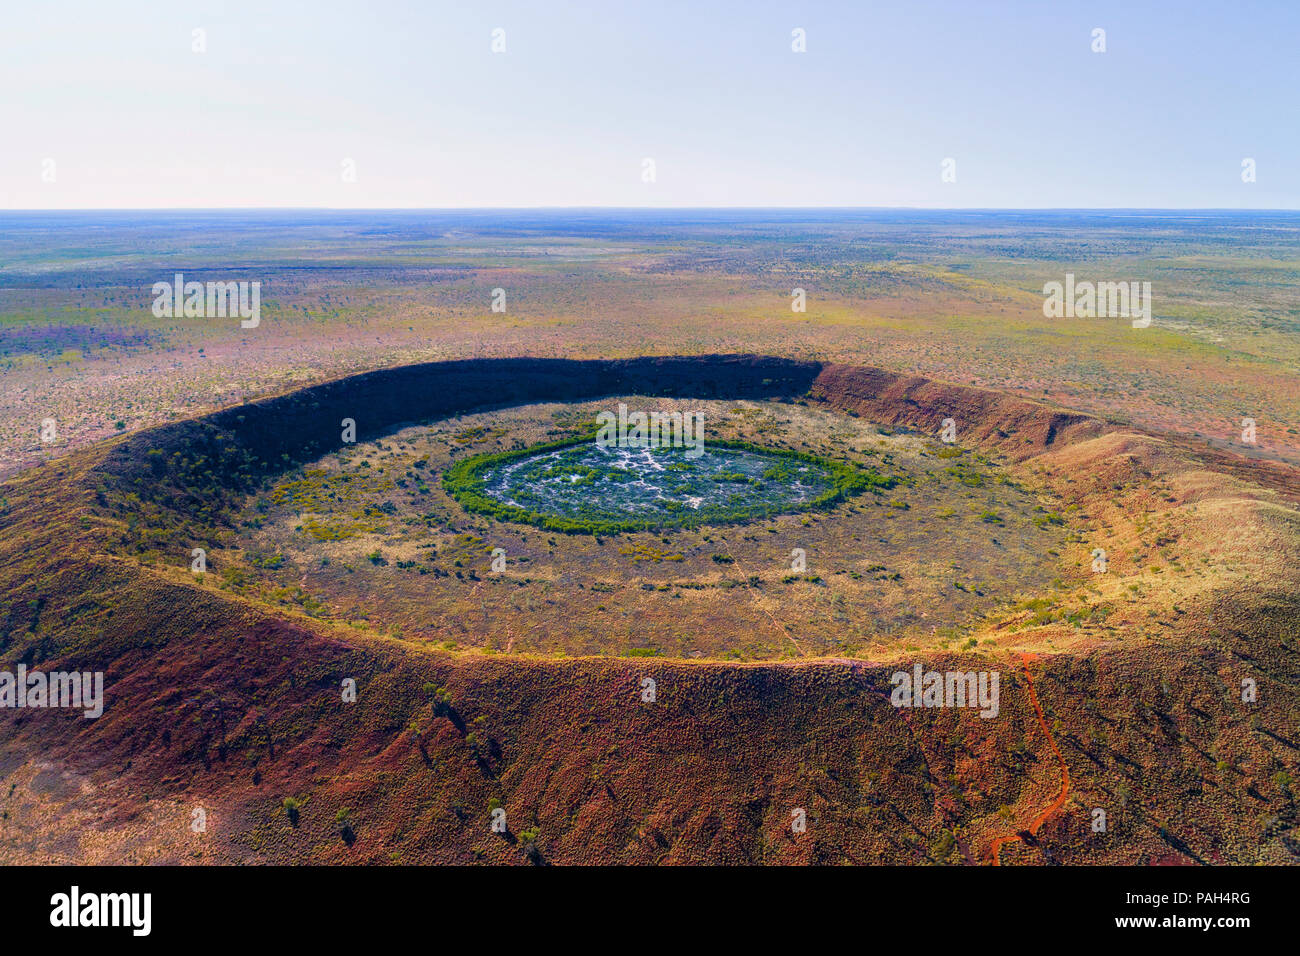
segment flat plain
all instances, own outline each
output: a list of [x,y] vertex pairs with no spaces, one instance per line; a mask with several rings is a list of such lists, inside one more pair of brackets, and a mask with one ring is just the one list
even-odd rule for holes
[[[0,231],[0,474],[109,436],[340,375],[418,361],[514,355],[585,358],[749,352],[874,366],[954,383],[976,385],[1212,440],[1252,456],[1300,458],[1300,279],[1296,259],[1298,218],[1288,213],[1077,213],[792,211],[628,212],[577,211],[308,213],[4,214]],[[151,286],[180,272],[188,280],[261,281],[262,321],[255,330],[223,318],[155,319]],[[1089,281],[1151,281],[1154,313],[1149,329],[1115,318],[1045,319],[1042,286],[1068,273]],[[49,417],[59,422],[57,441],[42,443],[39,424]],[[1240,442],[1245,417],[1256,421],[1256,444]],[[806,312],[791,311],[792,291],[805,290]],[[503,289],[505,312],[492,312],[493,289]]]

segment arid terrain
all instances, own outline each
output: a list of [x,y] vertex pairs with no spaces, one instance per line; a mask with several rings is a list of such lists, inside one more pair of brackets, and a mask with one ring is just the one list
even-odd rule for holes
[[[221,571],[240,591],[414,641],[498,651],[755,659],[832,655],[907,645],[950,645],[961,626],[1067,573],[1061,561],[1062,524],[1049,496],[1032,494],[974,453],[920,435],[876,428],[808,404],[699,402],[691,404],[711,426],[709,438],[752,439],[795,450],[815,448],[879,467],[898,484],[819,514],[794,513],[742,524],[601,536],[558,534],[469,514],[434,481],[457,456],[536,442],[620,402],[646,408],[682,406],[635,396],[616,396],[605,402],[541,405],[452,418],[352,447],[306,466],[252,500],[237,523],[246,530]],[[492,572],[492,551],[502,549],[503,571]],[[943,547],[918,548],[932,532]]]
[[[679,223],[666,213],[590,220],[407,213],[194,224],[148,217],[96,234],[80,221],[11,217],[0,274],[0,657],[3,667],[104,672],[105,712],[0,709],[0,861],[52,863],[1295,863],[1300,853],[1295,775],[1300,771],[1300,413],[1296,217],[1277,214],[1119,222],[1099,214],[812,214]],[[444,482],[456,462],[578,438],[616,405],[702,413],[709,440],[812,457],[882,479],[821,508],[786,508],[759,519],[608,534],[561,533],[467,509]],[[178,270],[195,277],[262,280],[262,322],[153,317],[149,285]],[[1154,283],[1154,320],[1045,318],[1041,285],[1066,273]],[[895,678],[914,669],[999,675],[997,710],[897,705]],[[793,289],[806,290],[807,312],[791,311]]]
[[[728,217],[642,210],[616,214],[591,212],[177,213],[108,217],[74,213],[4,214],[0,231],[0,474],[109,436],[353,372],[423,361],[490,356],[609,358],[643,355],[751,352],[872,366],[954,383],[975,385],[1228,444],[1244,455],[1300,460],[1300,271],[1296,267],[1300,220],[1288,213],[1153,214],[857,211],[737,212]],[[1151,281],[1152,326],[1139,330],[1116,318],[1045,319],[1042,286],[1070,274],[1095,281]],[[261,324],[250,330],[227,318],[155,318],[151,285],[179,273],[187,280],[261,281]],[[42,442],[39,424],[48,417],[59,423],[56,440]],[[1241,442],[1243,416],[1257,422],[1256,444]],[[792,290],[805,290],[805,312],[792,312]],[[504,312],[492,310],[494,289],[504,290]]]

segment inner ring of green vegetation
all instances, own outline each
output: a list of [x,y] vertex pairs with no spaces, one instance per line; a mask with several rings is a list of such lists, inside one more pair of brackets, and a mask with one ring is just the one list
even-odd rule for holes
[[605,534],[745,522],[793,512],[828,508],[840,501],[867,490],[893,487],[897,479],[850,464],[790,450],[766,448],[741,441],[715,440],[704,443],[702,455],[680,447],[600,447],[590,435],[502,453],[491,453],[467,458],[452,465],[443,475],[443,488],[467,510],[502,520],[530,524],[555,532]]

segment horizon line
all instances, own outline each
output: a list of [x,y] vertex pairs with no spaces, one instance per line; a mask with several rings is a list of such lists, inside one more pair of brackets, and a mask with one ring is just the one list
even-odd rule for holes
[[905,205],[734,205],[599,205],[359,206],[294,205],[290,206],[142,206],[66,207],[0,207],[0,215],[11,213],[105,213],[186,212],[527,212],[562,211],[567,212],[636,211],[795,211],[852,212],[875,211],[931,212],[1200,212],[1227,213],[1300,213],[1300,207],[1147,206],[953,206],[949,207]]

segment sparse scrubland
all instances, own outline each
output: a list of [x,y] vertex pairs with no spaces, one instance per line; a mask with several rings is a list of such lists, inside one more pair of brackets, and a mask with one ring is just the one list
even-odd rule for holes
[[[1300,769],[1300,459],[1295,247],[1286,222],[1110,224],[1104,217],[1002,222],[977,215],[755,223],[741,240],[726,228],[615,221],[596,240],[581,222],[452,232],[430,215],[397,214],[380,240],[328,221],[301,227],[291,255],[233,227],[194,235],[191,257],[267,283],[260,329],[150,317],[145,294],[155,272],[176,265],[167,234],[111,239],[90,265],[59,236],[25,225],[23,252],[0,265],[0,448],[0,657],[5,667],[104,670],[108,706],[95,721],[67,711],[0,711],[0,860],[34,862],[233,862],[1294,863],[1300,853],[1295,782]],[[542,445],[567,448],[618,401],[646,409],[703,411],[708,443],[809,463],[850,482],[791,496],[779,466],[721,463],[661,490],[663,518],[637,528],[561,527],[463,495],[480,464],[527,461]],[[1152,279],[1156,321],[1145,330],[1114,319],[1044,320],[1038,289],[1064,271]],[[914,666],[1001,674],[1000,712],[892,707],[891,674]],[[677,508],[715,478],[735,509],[710,522],[676,519]],[[548,480],[605,481],[589,462],[563,460],[538,473]],[[730,487],[759,489],[781,505],[748,512]],[[507,313],[487,310],[492,287],[508,289]],[[809,290],[808,312],[789,311],[793,287]],[[194,806],[208,808],[206,833],[187,827]],[[57,441],[39,442],[42,419],[59,422]],[[792,809],[807,811],[807,833],[791,832]],[[1242,418],[1258,423],[1258,442],[1242,441]]]
[[[302,467],[251,500],[237,520],[239,548],[229,555],[240,589],[291,605],[309,594],[319,616],[356,621],[410,641],[514,653],[625,654],[749,660],[829,654],[860,655],[889,646],[952,646],[984,613],[1063,574],[1059,556],[1064,531],[1050,499],[1019,485],[979,452],[904,429],[880,429],[803,398],[780,403],[666,400],[628,395],[595,402],[531,406],[455,417],[349,447]],[[662,509],[656,522],[585,521],[533,514],[476,493],[469,501],[461,485],[474,470],[524,458],[540,450],[590,447],[591,434],[573,438],[597,412],[623,402],[633,408],[694,409],[707,424],[703,460],[738,447],[823,466],[835,477],[817,497],[769,515],[746,485],[726,491],[738,510],[728,521],[697,521],[699,512]],[[836,461],[808,453],[810,447],[836,456]]]
[[[419,361],[514,355],[587,358],[749,352],[864,365],[1002,391],[1220,442],[1253,457],[1300,458],[1300,315],[1294,215],[1247,212],[1194,217],[1051,213],[903,212],[745,213],[729,224],[649,211],[612,217],[489,214],[472,223],[453,213],[394,212],[367,216],[195,215],[122,223],[106,232],[94,218],[8,215],[0,232],[0,475],[117,434],[346,374]],[[179,271],[189,278],[260,280],[263,316],[254,330],[228,320],[154,318],[150,285]],[[1152,281],[1155,314],[1150,328],[1135,331],[1123,318],[1045,319],[1042,286],[1068,272],[1092,279]],[[1240,442],[1242,417],[1258,421],[1258,443]],[[56,441],[40,441],[40,422],[49,417],[60,423]],[[807,311],[790,310],[794,288],[807,291]],[[490,310],[495,288],[506,292],[506,312]]]

